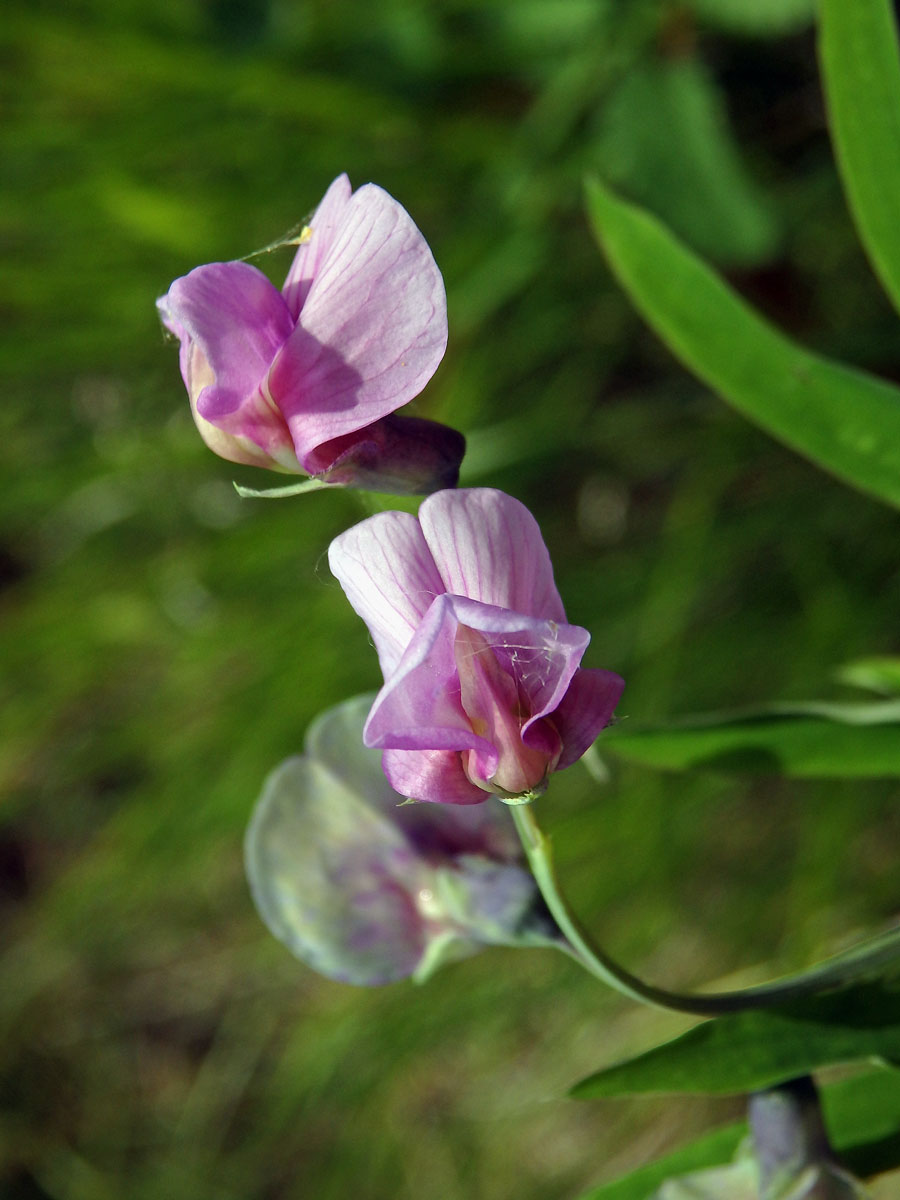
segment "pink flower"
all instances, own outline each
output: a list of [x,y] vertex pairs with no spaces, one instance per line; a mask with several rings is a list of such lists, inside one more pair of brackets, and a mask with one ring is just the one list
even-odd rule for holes
[[447,340],[446,302],[442,278],[426,242],[404,209],[379,187],[368,183],[353,193],[344,174],[332,183],[304,233],[281,292],[255,267],[243,261],[207,264],[176,280],[157,304],[163,323],[179,338],[181,370],[199,431],[211,449],[230,461],[313,475],[326,482],[402,491],[424,491],[455,484],[465,443],[460,434],[434,422],[392,415],[423,389],[443,357]]
[[365,745],[383,749],[383,768],[392,788],[408,798],[457,804],[478,803],[491,791],[507,801],[527,801],[544,790],[549,774],[579,760],[609,720],[625,684],[612,672],[578,666],[590,639],[586,630],[567,624],[547,551],[534,518],[522,504],[495,489],[442,491],[422,502],[418,518],[403,512],[381,513],[357,525],[331,542],[328,562],[356,611],[370,628],[385,679],[364,727]]

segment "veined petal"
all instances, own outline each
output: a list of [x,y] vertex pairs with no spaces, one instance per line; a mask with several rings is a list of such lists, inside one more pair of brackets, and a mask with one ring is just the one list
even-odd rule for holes
[[572,679],[565,696],[553,715],[553,722],[562,738],[563,748],[557,769],[563,769],[580,759],[611,719],[625,685],[621,677],[610,671],[592,668],[579,668]]
[[194,417],[202,436],[216,453],[233,461],[267,465],[266,458],[289,470],[300,470],[286,422],[260,388],[270,363],[294,325],[282,296],[259,270],[241,261],[203,265],[173,283],[167,294],[157,302],[162,321],[180,339],[180,362]]
[[520,708],[526,718],[522,726],[523,734],[539,719],[554,712],[564,697],[590,639],[589,633],[581,627],[527,616],[520,613],[456,596],[450,598],[458,622],[482,634],[491,651],[513,681]]
[[244,401],[259,388],[275,355],[293,329],[293,320],[281,294],[259,270],[247,263],[237,261],[204,265],[174,281],[167,294],[157,302],[164,323],[181,338],[185,336],[200,348],[213,374],[214,382],[203,386],[196,398],[202,416],[211,421],[235,413]]
[[447,339],[446,301],[442,278],[427,243],[405,210],[381,188],[369,183],[355,192],[342,212],[339,225],[306,296],[297,327],[276,357],[268,377],[269,392],[286,416],[301,463],[319,445],[369,424],[407,403],[422,390],[442,359]]
[[379,752],[364,746],[362,739],[363,726],[374,699],[374,693],[366,693],[352,698],[322,712],[309,726],[304,741],[304,757],[317,762],[343,781],[349,790],[364,798],[369,805],[378,810],[394,824],[393,817],[399,798],[383,777]]
[[[497,862],[518,864],[522,855],[521,844],[506,808],[494,798],[477,807],[402,804],[400,795],[388,783],[382,769],[382,752],[365,747],[362,740],[364,724],[374,698],[371,693],[352,698],[320,714],[308,730],[304,744],[305,756],[323,766],[400,830],[418,854],[431,864],[452,862],[458,855],[481,855]],[[458,756],[449,751],[455,762],[454,772],[459,773]]]
[[203,417],[198,409],[196,398],[208,384],[215,383],[214,373],[198,345],[189,342],[186,354],[182,356],[182,372],[188,388],[194,422],[204,441],[213,452],[229,461],[297,473],[302,473],[286,423],[259,388],[247,397],[239,409],[212,422]]
[[553,579],[552,565],[536,521],[524,505],[496,489],[479,488],[440,492],[422,502],[419,517],[424,535],[441,575],[446,591],[529,616],[565,622],[565,612]]
[[380,984],[409,976],[415,969],[425,948],[426,930],[414,898],[419,889],[432,886],[433,873],[388,820],[362,801],[338,776],[309,758],[288,759],[268,779],[246,835],[246,866],[257,908],[271,931],[304,961],[330,978],[357,984]]
[[443,587],[417,520],[411,513],[387,512],[371,517],[341,534],[330,545],[328,555],[330,569],[339,581],[354,609],[367,625],[374,641],[385,678],[390,677],[426,612]]
[[461,704],[459,681],[454,650],[458,621],[454,611],[453,598],[442,594],[433,603],[406,649],[399,663],[377,696],[365,726],[363,735],[365,745],[385,749],[478,750],[488,755],[495,754],[489,741],[474,732]]
[[351,196],[352,190],[348,175],[342,174],[333,181],[309,222],[307,238],[299,247],[287,275],[283,290],[284,298],[294,320],[298,318],[314,278],[331,247]]
[[488,789],[502,789],[503,794],[520,795],[540,787],[559,755],[560,745],[557,738],[552,746],[552,763],[546,752],[546,746],[534,749],[524,744],[522,735],[525,710],[519,696],[517,684],[502,666],[485,636],[467,625],[458,624],[454,648],[459,675],[462,706],[473,729],[484,736],[491,746],[491,752],[487,754],[474,750],[463,756],[463,763],[467,776],[475,783]]
[[407,750],[387,749],[382,756],[383,770],[392,787],[402,795],[421,801],[453,805],[474,805],[493,800],[487,793],[470,782],[463,770],[459,753],[445,750]]

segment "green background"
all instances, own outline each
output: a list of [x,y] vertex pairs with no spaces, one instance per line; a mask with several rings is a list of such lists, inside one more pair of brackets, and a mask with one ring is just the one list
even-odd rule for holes
[[[361,992],[317,978],[269,937],[252,909],[241,869],[241,836],[262,779],[323,708],[379,684],[375,653],[324,563],[329,540],[380,501],[337,492],[276,503],[239,501],[230,484],[280,482],[212,457],[193,430],[172,344],[162,338],[152,301],[199,262],[244,256],[302,221],[337,173],[380,183],[406,206],[427,237],[448,284],[450,349],[415,411],[456,424],[471,438],[464,483],[499,485],[531,506],[544,529],[570,619],[593,632],[587,664],[617,669],[628,681],[619,716],[639,722],[758,701],[853,695],[833,675],[850,658],[898,652],[896,516],[817,471],[742,420],[675,365],[612,282],[583,217],[582,175],[593,170],[659,214],[784,329],[814,349],[898,378],[898,326],[865,261],[844,206],[825,129],[808,4],[771,0],[749,16],[732,0],[450,0],[186,1],[12,0],[0,34],[0,228],[6,259],[0,305],[0,522],[0,923],[0,1194],[12,1200],[371,1198],[490,1200],[570,1197],[739,1112],[737,1101],[566,1101],[573,1081],[688,1024],[621,1002],[550,952],[489,951],[428,983]],[[888,783],[662,774],[623,765],[602,785],[579,766],[558,777],[539,807],[575,905],[609,951],[664,986],[749,982],[808,962],[897,912],[897,791]],[[290,258],[257,259],[280,282]]]

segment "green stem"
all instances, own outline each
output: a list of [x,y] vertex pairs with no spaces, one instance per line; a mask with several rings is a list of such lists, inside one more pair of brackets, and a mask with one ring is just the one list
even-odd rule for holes
[[788,977],[771,983],[726,993],[686,994],[671,992],[646,983],[623,968],[592,943],[570,910],[556,878],[550,844],[539,828],[531,805],[511,806],[511,813],[540,892],[568,945],[565,949],[593,976],[629,998],[660,1008],[704,1016],[714,1016],[773,1006],[844,983],[861,975],[863,962],[866,974],[889,962],[897,962],[898,940],[896,931],[873,939],[846,953],[794,977]]

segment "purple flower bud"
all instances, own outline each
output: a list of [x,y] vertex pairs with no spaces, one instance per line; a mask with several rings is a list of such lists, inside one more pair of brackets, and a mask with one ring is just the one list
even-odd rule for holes
[[179,338],[181,370],[199,432],[214,452],[231,461],[320,477],[326,483],[407,492],[429,491],[455,481],[465,444],[460,435],[433,422],[390,417],[422,390],[438,366],[447,343],[446,302],[442,278],[426,242],[404,209],[379,187],[368,183],[353,193],[346,174],[333,181],[305,231],[281,292],[255,267],[243,261],[207,264],[176,280],[157,304],[164,325]]
[[254,901],[267,927],[301,959],[329,978],[356,984],[380,984],[411,976],[422,980],[441,964],[470,954],[487,944],[522,945],[558,944],[560,938],[541,905],[532,875],[520,865],[520,847],[511,822],[500,806],[461,809],[407,804],[387,785],[377,753],[362,746],[362,728],[372,697],[363,695],[327,711],[309,728],[304,755],[284,761],[266,781],[246,835],[246,866]]
[[422,494],[456,486],[465,446],[465,438],[454,429],[426,419],[392,414],[356,433],[325,443],[314,452],[309,464],[317,478],[323,482],[397,494]]
[[418,516],[392,511],[369,518],[336,538],[329,549],[329,563],[354,608],[369,626],[386,681],[374,702],[363,732],[366,746],[383,748],[383,769],[393,788],[407,797],[456,805],[476,804],[492,792],[509,802],[527,801],[544,790],[549,774],[579,760],[610,719],[625,684],[615,673],[579,666],[590,637],[585,629],[567,624],[548,554],[533,516],[518,501],[492,488],[440,492],[423,501]]

